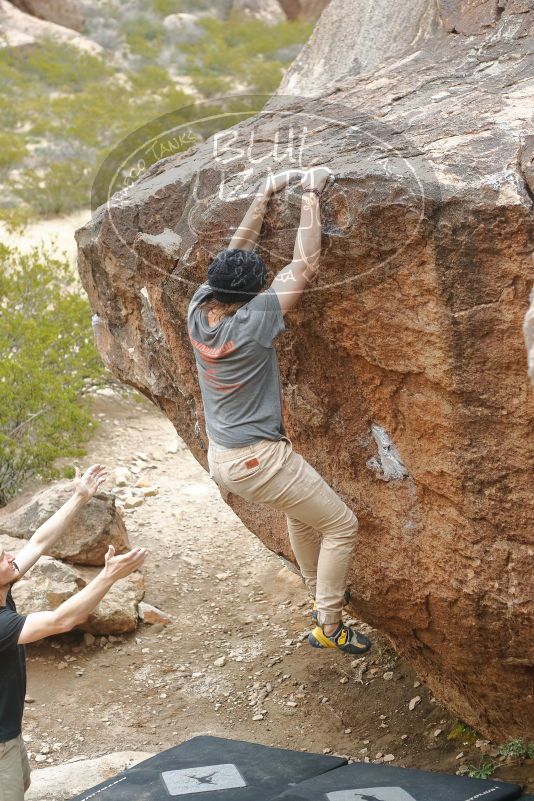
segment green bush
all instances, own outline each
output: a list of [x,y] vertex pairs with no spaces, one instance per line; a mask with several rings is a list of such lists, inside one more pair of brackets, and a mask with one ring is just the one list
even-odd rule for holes
[[209,17],[199,20],[198,25],[204,29],[204,34],[199,40],[182,46],[182,50],[187,54],[188,72],[193,78],[197,88],[208,97],[230,90],[236,83],[241,83],[247,90],[270,93],[275,91],[282,77],[287,62],[279,58],[279,51],[292,45],[304,43],[313,29],[313,24],[299,21],[282,22],[270,27],[257,20],[248,20],[234,15],[227,20]]
[[127,43],[132,53],[147,58],[155,57],[160,49],[165,36],[165,29],[160,21],[155,21],[147,17],[139,17],[135,19],[127,21],[122,28]]
[[483,760],[478,767],[471,764],[467,765],[467,775],[472,778],[483,779],[487,779],[493,774],[497,767],[495,763],[487,760]]
[[26,255],[0,244],[0,505],[4,505],[17,491],[25,480],[36,474],[46,477],[56,475],[52,464],[57,457],[83,455],[82,443],[87,439],[94,425],[82,395],[89,386],[102,380],[104,370],[93,342],[89,305],[80,292],[69,264],[37,249]]
[[[161,59],[162,46],[169,46],[168,35],[160,19],[145,12],[136,19],[123,22],[118,26],[140,65],[135,69],[122,68],[106,63],[103,57],[89,55],[70,45],[44,40],[30,47],[0,50],[0,82],[3,87],[0,104],[3,132],[0,137],[0,183],[7,187],[0,202],[0,218],[8,222],[73,211],[88,205],[93,179],[107,156],[132,133],[155,120],[154,133],[158,133],[158,118],[171,112],[173,126],[195,119],[192,96],[176,86],[168,69],[154,60]],[[247,114],[224,118],[226,128],[257,111],[257,101],[249,104],[238,97],[225,100],[222,96],[240,91],[269,95],[277,88],[287,62],[280,57],[280,52],[304,41],[311,31],[311,23],[285,22],[269,27],[258,21],[233,18],[226,20],[207,17],[198,21],[204,32],[198,41],[178,45],[187,62],[186,73],[192,77],[194,89],[205,98],[213,98],[210,112],[214,121],[210,122],[205,107],[201,133],[209,136],[221,127],[221,112],[246,110]],[[171,13],[182,7],[182,0],[152,0],[152,13]],[[149,153],[141,155],[148,167],[154,157]]]
[[526,743],[521,738],[514,738],[502,743],[499,748],[499,752],[502,756],[510,758],[529,759],[534,759],[534,741],[530,741]]
[[154,12],[164,17],[175,13],[179,13],[183,11],[182,3],[181,0],[151,0],[151,5]]

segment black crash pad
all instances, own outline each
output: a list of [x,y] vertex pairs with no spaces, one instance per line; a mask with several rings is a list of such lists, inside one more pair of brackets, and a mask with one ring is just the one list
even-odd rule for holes
[[488,780],[473,779],[461,776],[441,774],[411,769],[365,763],[355,763],[340,768],[329,774],[307,781],[282,793],[275,801],[505,801],[514,801],[520,796],[521,788],[514,784]]
[[316,777],[346,764],[346,759],[274,748],[246,742],[206,736],[199,736],[150,758],[77,796],[72,801],[167,801],[174,798],[178,801],[270,801],[292,784]]

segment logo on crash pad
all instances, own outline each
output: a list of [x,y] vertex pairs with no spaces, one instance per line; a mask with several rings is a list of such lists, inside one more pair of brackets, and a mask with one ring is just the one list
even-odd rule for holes
[[175,796],[221,790],[233,789],[248,786],[236,766],[232,764],[220,764],[209,766],[197,767],[163,772],[162,777],[169,794]]
[[337,791],[327,794],[328,801],[417,801],[407,792],[399,787],[373,787],[369,788],[361,788]]

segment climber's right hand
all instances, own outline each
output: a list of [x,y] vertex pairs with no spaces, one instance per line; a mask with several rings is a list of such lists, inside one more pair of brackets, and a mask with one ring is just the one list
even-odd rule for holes
[[301,180],[302,189],[316,189],[321,193],[329,177],[333,174],[331,170],[325,167],[315,167],[306,171]]

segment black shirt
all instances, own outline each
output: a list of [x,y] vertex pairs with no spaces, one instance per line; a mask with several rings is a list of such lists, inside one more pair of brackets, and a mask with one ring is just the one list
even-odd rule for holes
[[21,733],[21,729],[26,688],[26,675],[25,652],[24,646],[17,644],[20,633],[24,625],[26,617],[17,613],[15,604],[10,589],[6,601],[6,606],[0,607],[0,742],[4,742],[18,737]]

